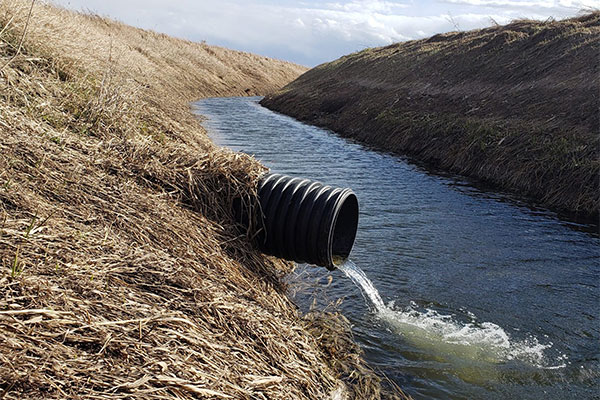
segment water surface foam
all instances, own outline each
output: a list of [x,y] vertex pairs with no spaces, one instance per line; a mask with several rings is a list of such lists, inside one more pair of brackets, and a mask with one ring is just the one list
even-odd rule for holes
[[550,365],[543,352],[552,346],[552,343],[543,344],[536,338],[530,335],[524,340],[515,340],[500,326],[491,322],[478,322],[474,314],[468,313],[469,321],[458,321],[455,316],[442,314],[435,310],[418,307],[414,302],[404,308],[397,308],[393,302],[385,304],[378,291],[362,270],[349,260],[338,268],[357,285],[378,318],[384,322],[392,331],[419,348],[428,350],[438,356],[445,356],[448,362],[453,359],[466,360],[496,364],[512,361],[518,361],[540,368],[560,368],[565,364]]

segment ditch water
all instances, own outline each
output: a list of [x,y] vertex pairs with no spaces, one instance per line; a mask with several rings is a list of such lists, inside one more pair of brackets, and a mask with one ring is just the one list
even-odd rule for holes
[[402,157],[379,152],[261,107],[256,98],[209,98],[194,104],[198,114],[208,117],[204,123],[216,144],[253,155],[275,172],[313,179],[329,184],[353,188],[361,206],[358,236],[349,261],[334,272],[301,264],[291,279],[291,293],[302,310],[328,308],[336,299],[344,299],[338,309],[351,321],[354,335],[369,362],[416,399],[492,399],[514,398],[529,399],[600,398],[600,240],[597,226],[561,219],[551,212],[495,191],[486,190],[462,177],[433,172]]

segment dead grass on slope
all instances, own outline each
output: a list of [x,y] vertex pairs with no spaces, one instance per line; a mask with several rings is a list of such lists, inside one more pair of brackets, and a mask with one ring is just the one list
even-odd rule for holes
[[516,21],[510,24],[465,32],[451,32],[426,39],[404,42],[354,53],[310,70],[272,97],[266,97],[261,104],[385,150],[408,154],[444,169],[480,179],[499,187],[527,196],[551,208],[597,219],[600,202],[600,114],[598,110],[600,87],[600,11],[558,21]]
[[[233,198],[254,199],[257,178],[265,170],[253,158],[214,147],[186,108],[193,97],[267,91],[297,73],[298,67],[243,53],[188,43],[90,16],[75,14],[44,5],[34,7],[30,30],[21,50],[17,53],[28,9],[25,1],[4,1],[0,6],[0,65],[11,60],[0,72],[0,388],[0,398],[154,398],[313,399],[330,398],[335,394],[360,398],[380,398],[378,378],[363,367],[356,349],[344,342],[347,332],[329,338],[327,348],[318,341],[317,323],[328,325],[323,317],[303,319],[286,296],[281,277],[291,266],[258,253],[230,215]],[[350,378],[336,367],[334,353],[350,358],[344,367],[357,372]]]

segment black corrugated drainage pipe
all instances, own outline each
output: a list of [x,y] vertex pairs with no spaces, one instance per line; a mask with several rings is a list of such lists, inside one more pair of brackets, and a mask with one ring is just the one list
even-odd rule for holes
[[263,228],[258,237],[260,249],[265,253],[296,262],[313,264],[333,269],[348,257],[353,246],[357,230],[359,210],[357,197],[351,189],[328,186],[319,182],[277,174],[266,174],[259,183],[258,193],[262,216]]

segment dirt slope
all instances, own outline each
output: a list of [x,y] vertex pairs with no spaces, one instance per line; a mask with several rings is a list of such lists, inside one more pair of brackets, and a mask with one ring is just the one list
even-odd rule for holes
[[[349,341],[348,327],[339,316],[299,315],[285,294],[281,277],[291,266],[256,252],[230,215],[233,198],[253,199],[257,177],[265,169],[250,157],[216,148],[189,111],[189,101],[204,96],[262,94],[284,85],[306,69],[297,65],[221,48],[187,42],[93,16],[76,14],[37,3],[28,24],[29,1],[12,0],[0,4],[0,397],[13,399],[34,398],[127,398],[304,399],[331,398],[335,393],[360,398],[379,398],[379,379],[362,366],[356,345]],[[326,341],[315,339],[330,329]],[[29,29],[21,44],[25,25]]]
[[587,215],[597,215],[600,205],[599,175],[600,171],[599,137],[600,13],[593,13],[579,18],[547,22],[521,21],[480,30],[442,34],[423,40],[406,42],[358,52],[312,69],[274,95],[263,100],[263,105],[313,124],[327,127],[341,134],[370,144],[381,149],[411,155],[446,169],[485,180],[494,184],[534,198],[551,207]]

